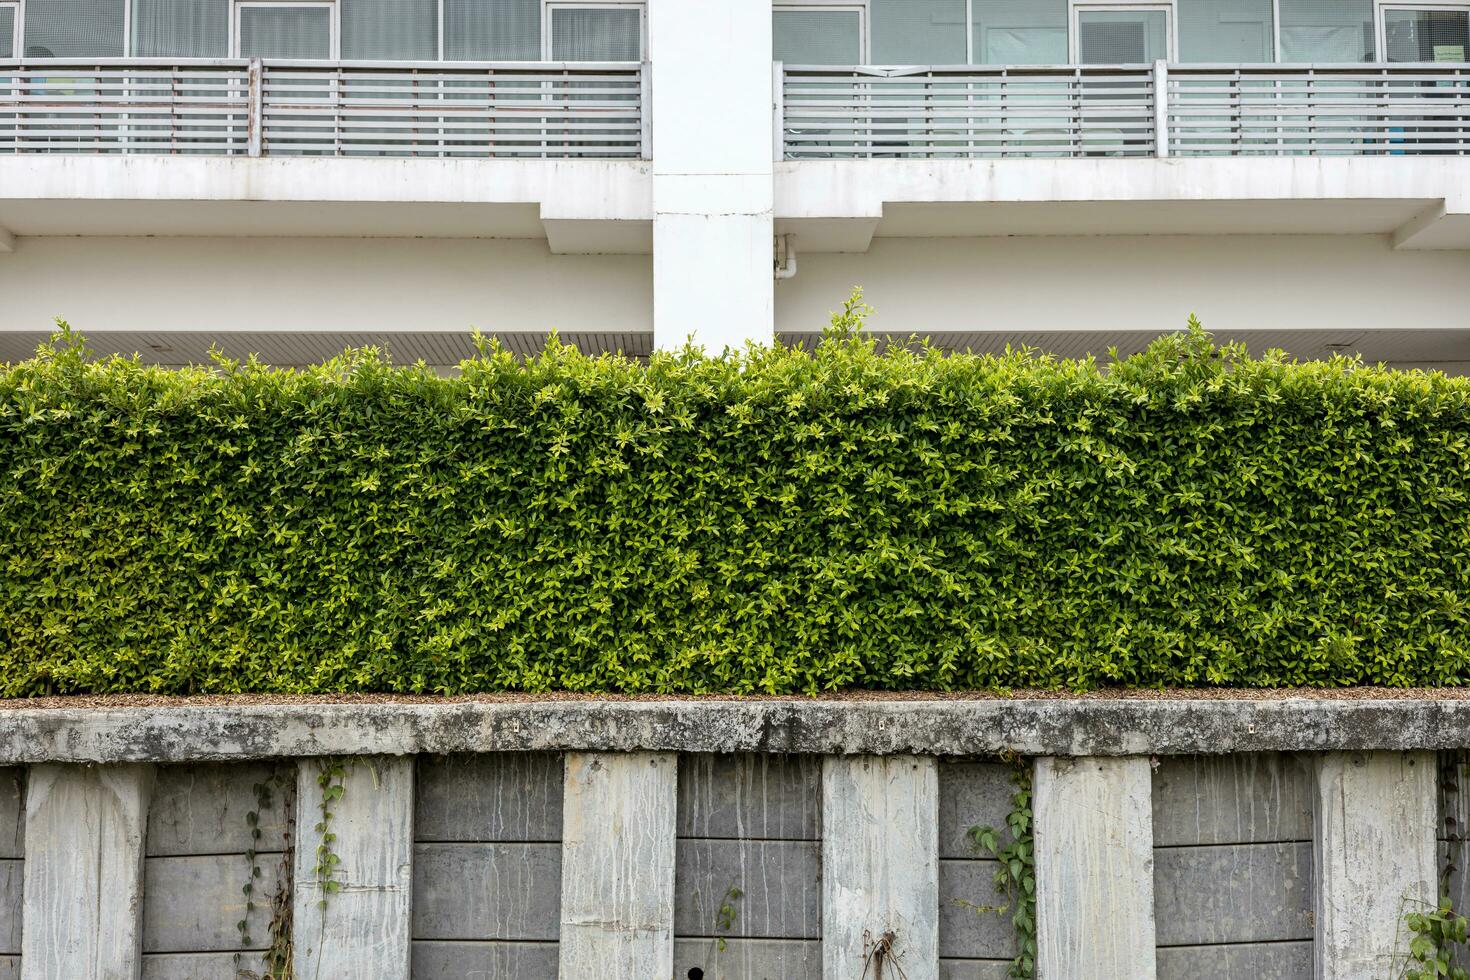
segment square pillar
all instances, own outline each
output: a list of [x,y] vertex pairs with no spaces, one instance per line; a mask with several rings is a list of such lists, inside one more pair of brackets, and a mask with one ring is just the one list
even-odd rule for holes
[[[372,980],[408,980],[410,967],[411,910],[415,758],[359,755],[342,761],[343,774],[330,780],[342,793],[326,803],[331,816],[323,828],[321,775],[329,760],[303,759],[298,763],[293,922],[296,975],[306,980],[333,978]],[[328,833],[336,837],[325,845],[338,858],[329,874],[318,873],[319,849]]]
[[891,937],[891,952],[886,952],[882,977],[905,977],[909,980],[938,980],[938,779],[936,758],[897,754],[893,756],[827,756],[823,765],[822,894],[822,980],[851,980],[878,975],[875,945]]
[[21,977],[25,980],[136,980],[141,970],[143,860],[147,817],[156,772],[151,764],[98,765],[42,764],[30,768],[26,802]]
[[567,753],[565,764],[559,976],[565,980],[595,977],[661,978],[673,976],[673,915],[676,832],[677,754],[636,752],[632,753]]
[[1041,980],[1070,980],[1084,976],[1096,980],[1151,980],[1156,976],[1151,766],[1146,757],[1086,758],[1043,758],[1036,760],[1033,787],[1037,905],[1038,975]]

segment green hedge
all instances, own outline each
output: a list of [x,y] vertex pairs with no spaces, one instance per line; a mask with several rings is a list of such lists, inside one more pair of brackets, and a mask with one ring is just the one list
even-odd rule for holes
[[1216,347],[1197,327],[1111,366],[1019,353],[997,358],[893,351],[834,334],[816,352],[759,348],[721,360],[683,351],[639,363],[555,347],[528,363],[490,346],[451,380],[360,352],[301,373],[244,364],[175,372],[89,356],[65,333],[32,360],[0,370],[0,693],[405,691],[816,692],[832,688],[957,689],[998,686],[1459,684],[1469,678],[1470,381],[1335,362],[1298,364]]

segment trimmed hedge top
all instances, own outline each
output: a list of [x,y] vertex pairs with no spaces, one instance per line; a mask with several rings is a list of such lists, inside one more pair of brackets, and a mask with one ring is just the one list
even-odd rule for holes
[[30,361],[0,369],[0,694],[392,691],[817,692],[841,687],[941,690],[1003,686],[1210,685],[1453,685],[1469,678],[1470,381],[1338,361],[1299,364],[1215,346],[1197,326],[1110,366],[1017,353],[997,358],[890,350],[835,332],[814,351],[755,347],[737,355],[657,354],[646,364],[557,346],[524,363],[490,344],[453,379],[390,365],[368,350],[301,372],[222,362],[215,369],[165,370],[118,358],[93,361],[67,331]]

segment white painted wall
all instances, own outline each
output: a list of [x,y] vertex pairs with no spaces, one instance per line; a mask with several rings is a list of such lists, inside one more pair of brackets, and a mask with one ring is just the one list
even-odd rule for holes
[[342,331],[347,332],[482,331],[647,332],[652,329],[650,258],[646,255],[552,255],[544,240],[117,238],[26,238],[0,260],[0,331],[43,330],[59,315],[83,331]]
[[678,347],[693,333],[699,343],[714,352],[752,340],[769,343],[773,301],[774,161],[772,118],[771,14],[769,0],[650,0],[648,8],[653,87],[651,109],[653,157],[655,342],[662,347]]
[[776,321],[778,331],[818,331],[854,285],[861,285],[877,313],[868,322],[873,328],[892,332],[1086,330],[1171,330],[1181,328],[1191,312],[1213,330],[1470,328],[1470,251],[1394,251],[1386,236],[1351,236],[1047,237],[966,239],[875,239],[867,254],[801,254],[799,276],[777,286]]

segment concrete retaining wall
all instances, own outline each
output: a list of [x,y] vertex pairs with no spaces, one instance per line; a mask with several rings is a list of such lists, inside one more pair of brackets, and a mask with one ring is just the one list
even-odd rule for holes
[[[992,883],[997,863],[973,847],[970,828],[1006,825],[1016,767],[992,755],[847,756],[753,752],[607,753],[492,751],[419,754],[403,763],[353,764],[336,829],[343,887],[322,910],[310,885],[314,850],[296,854],[296,922],[314,922],[334,935],[332,975],[490,980],[568,977],[568,956],[602,956],[599,976],[688,976],[697,968],[709,980],[813,980],[872,976],[877,945],[894,923],[889,975],[948,980],[1002,980],[1018,946],[1009,911]],[[1464,763],[1457,750],[1444,750],[1436,783],[1421,776],[1434,757],[1421,752],[1247,752],[1177,755],[1038,757],[1037,822],[1073,841],[1038,864],[1041,921],[1061,924],[1042,939],[1054,964],[1092,964],[1090,976],[1124,979],[1302,980],[1396,975],[1392,941],[1402,915],[1419,900],[1408,856],[1434,846],[1437,784],[1439,861],[1453,861],[1452,892],[1467,904],[1467,794],[1455,782]],[[27,767],[0,770],[0,976],[70,980],[132,975],[159,980],[230,980],[261,967],[260,952],[269,941],[270,897],[293,871],[286,850],[298,824],[317,819],[319,757],[177,762],[155,766],[45,764],[50,794],[44,821],[27,791]],[[75,774],[74,786],[117,785],[121,798],[147,800],[143,830],[87,830],[89,816],[78,811],[70,836],[98,832],[104,870],[142,861],[141,908],[114,931],[142,937],[123,974],[100,964],[90,975],[20,958],[23,932],[41,935],[68,897],[55,875],[69,866],[37,833],[54,834]],[[403,916],[411,953],[397,966],[393,924],[362,921],[334,932],[333,916]],[[27,851],[45,861],[45,903],[23,894]],[[223,743],[179,734],[168,754],[212,757]],[[586,850],[595,840],[630,846],[635,871],[618,870],[617,855]],[[606,795],[637,783],[647,802],[621,807]],[[1151,934],[1156,954],[1139,956],[1121,934]],[[576,950],[568,950],[568,887],[576,888]],[[1077,916],[1075,900],[1113,902],[1101,916]],[[1389,910],[1345,933],[1341,925],[1365,909]],[[399,873],[411,878],[409,902],[391,897]],[[618,741],[619,733],[605,727],[574,737]],[[244,883],[253,882],[257,908],[246,916]],[[401,793],[410,794],[411,821],[398,819]],[[578,847],[570,843],[574,781]],[[670,886],[673,906],[649,898]],[[382,882],[361,869],[390,868]],[[657,813],[672,791],[673,815]],[[0,739],[27,737],[21,724]]]

